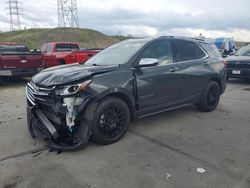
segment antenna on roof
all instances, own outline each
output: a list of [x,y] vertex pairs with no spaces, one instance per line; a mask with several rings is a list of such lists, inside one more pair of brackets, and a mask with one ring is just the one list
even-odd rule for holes
[[58,18],[58,27],[68,27],[72,28],[75,27],[79,28],[78,12],[77,8],[77,4],[76,0],[57,0]]

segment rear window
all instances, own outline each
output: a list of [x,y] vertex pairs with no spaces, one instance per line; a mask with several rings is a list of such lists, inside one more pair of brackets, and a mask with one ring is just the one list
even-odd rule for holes
[[0,53],[28,53],[30,52],[29,48],[24,45],[0,45]]
[[47,45],[46,44],[41,47],[41,52],[46,52],[47,48]]
[[56,47],[56,52],[62,52],[69,51],[80,50],[79,46],[76,44],[57,44]]
[[176,62],[178,62],[192,60],[200,59],[206,56],[206,55],[195,43],[187,41],[177,41],[175,42],[176,54]]
[[218,49],[214,44],[210,43],[200,43],[201,47],[205,49],[210,56],[215,57],[221,57],[221,55]]

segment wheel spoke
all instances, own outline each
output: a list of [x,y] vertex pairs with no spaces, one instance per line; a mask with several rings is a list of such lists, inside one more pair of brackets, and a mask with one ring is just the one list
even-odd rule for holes
[[99,129],[102,135],[107,138],[113,138],[117,136],[123,131],[125,124],[126,119],[125,115],[122,110],[119,106],[111,106],[103,112],[99,119]]

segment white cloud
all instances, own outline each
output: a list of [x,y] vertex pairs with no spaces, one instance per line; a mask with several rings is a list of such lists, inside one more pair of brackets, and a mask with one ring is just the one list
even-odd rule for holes
[[[128,0],[124,1],[118,0],[78,0],[78,9],[80,26],[98,30],[107,34],[115,34],[119,33],[126,34],[131,34],[137,36],[179,35],[196,36],[202,33],[206,36],[211,37],[227,36],[242,40],[250,41],[250,13],[249,9],[250,5],[250,0],[244,0],[233,1],[223,0],[211,0],[207,1],[193,0]],[[37,27],[57,27],[57,7],[56,0],[20,0],[22,2],[22,25],[28,28]],[[9,30],[8,17],[6,13],[4,1],[0,1],[0,30],[5,31]]]

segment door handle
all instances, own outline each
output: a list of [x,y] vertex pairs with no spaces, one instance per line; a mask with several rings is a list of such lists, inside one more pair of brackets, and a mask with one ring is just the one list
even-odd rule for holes
[[169,72],[175,72],[179,70],[179,68],[177,67],[175,68],[171,68],[170,67]]

